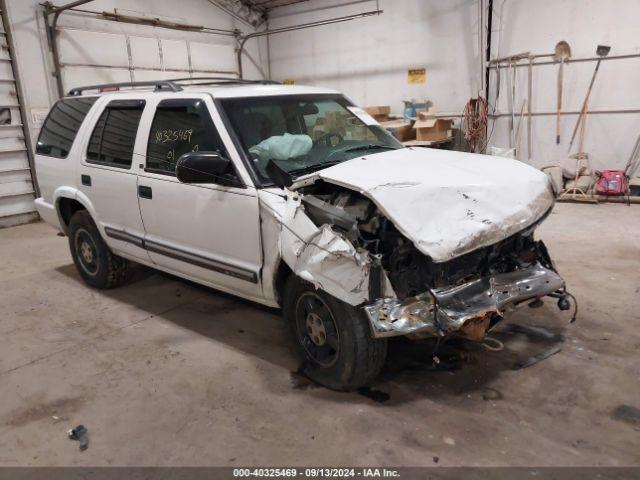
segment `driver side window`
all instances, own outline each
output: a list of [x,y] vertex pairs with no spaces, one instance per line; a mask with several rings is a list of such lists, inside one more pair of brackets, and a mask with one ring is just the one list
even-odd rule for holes
[[148,141],[146,165],[145,171],[170,175],[175,175],[175,165],[180,156],[186,153],[200,151],[217,152],[222,156],[228,157],[225,147],[214,125],[208,110],[203,101],[199,99],[172,99],[163,101],[158,104],[152,124]]

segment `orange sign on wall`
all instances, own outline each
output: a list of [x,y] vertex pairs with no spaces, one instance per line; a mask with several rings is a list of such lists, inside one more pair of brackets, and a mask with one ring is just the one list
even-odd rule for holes
[[426,68],[421,68],[419,69],[408,69],[408,84],[422,84],[426,83]]

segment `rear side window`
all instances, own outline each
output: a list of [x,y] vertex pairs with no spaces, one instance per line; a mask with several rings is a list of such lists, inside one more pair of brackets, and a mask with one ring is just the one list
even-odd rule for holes
[[171,99],[162,101],[158,105],[151,128],[147,150],[146,171],[175,175],[175,166],[178,158],[185,153],[196,151],[216,151],[227,157],[227,152],[213,123],[207,107],[201,99]]
[[36,149],[37,154],[60,158],[66,158],[70,150],[80,126],[97,97],[83,97],[72,99],[64,99],[57,102],[50,111],[43,125],[37,142]]
[[117,100],[109,103],[101,115],[92,133],[87,150],[87,162],[91,163],[128,169],[131,165],[135,141],[141,115],[144,108],[145,102],[136,100]]

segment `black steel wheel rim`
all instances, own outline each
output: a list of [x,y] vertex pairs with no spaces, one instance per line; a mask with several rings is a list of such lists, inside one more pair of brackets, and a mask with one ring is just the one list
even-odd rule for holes
[[74,243],[76,255],[83,270],[90,276],[95,276],[98,272],[99,268],[97,247],[94,240],[87,230],[83,229],[78,229],[75,234]]
[[317,294],[310,292],[305,292],[297,300],[295,314],[298,341],[312,360],[325,367],[329,367],[337,361],[339,354],[339,336],[335,320],[331,311],[325,302]]

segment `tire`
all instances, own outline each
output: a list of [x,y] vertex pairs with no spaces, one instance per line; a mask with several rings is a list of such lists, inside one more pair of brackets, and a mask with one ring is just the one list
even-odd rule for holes
[[354,390],[367,385],[378,375],[385,361],[387,350],[387,340],[372,338],[369,322],[363,310],[336,299],[292,274],[287,281],[283,306],[286,332],[300,363],[300,372],[319,384],[335,390],[344,391]]
[[74,213],[69,223],[69,246],[74,263],[83,280],[90,286],[100,289],[109,289],[120,285],[126,281],[129,268],[129,261],[112,253],[102,238],[94,221],[86,210],[80,210]]

